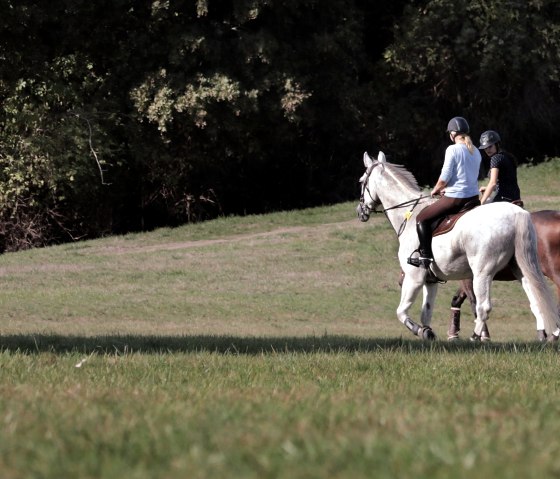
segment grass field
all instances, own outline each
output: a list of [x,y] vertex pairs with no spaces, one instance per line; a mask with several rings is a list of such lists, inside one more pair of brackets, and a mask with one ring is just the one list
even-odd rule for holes
[[[554,375],[560,364],[558,347],[535,343],[535,322],[519,283],[496,283],[490,326],[494,341],[490,344],[423,342],[411,335],[395,318],[399,295],[395,236],[382,214],[362,225],[355,217],[353,202],[333,206],[259,216],[221,219],[194,225],[3,255],[0,260],[2,318],[0,322],[0,478],[210,478],[332,478],[558,477],[560,448],[559,381]],[[527,209],[560,209],[560,158],[535,167],[518,169]],[[457,284],[441,285],[432,326],[445,339],[450,300]],[[463,337],[470,335],[473,317],[465,306],[463,314]]]

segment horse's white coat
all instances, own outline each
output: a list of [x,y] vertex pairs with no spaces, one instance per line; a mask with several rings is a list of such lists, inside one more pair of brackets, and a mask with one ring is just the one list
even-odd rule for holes
[[[477,317],[475,323],[475,333],[480,335],[484,324],[492,308],[490,297],[492,278],[514,258],[517,265],[513,267],[514,274],[520,280],[529,300],[531,309],[537,320],[537,329],[546,329],[547,333],[558,332],[559,322],[555,301],[547,285],[538,263],[536,237],[529,213],[521,208],[509,203],[501,202],[482,206],[463,215],[449,233],[435,237],[432,242],[434,261],[431,269],[442,280],[473,278],[474,291],[477,298]],[[415,207],[393,207],[421,197],[422,193],[413,175],[401,166],[387,163],[384,153],[380,152],[377,160],[372,160],[366,152],[364,156],[364,164],[367,170],[360,180],[362,184],[362,206],[371,211],[379,204],[384,206],[386,215],[396,232],[400,231],[398,256],[401,267],[405,274],[402,286],[400,303],[397,309],[397,317],[404,324],[410,320],[409,309],[423,288],[423,300],[421,318],[422,325],[430,326],[438,284],[426,284],[427,269],[407,264],[407,259],[419,245],[415,219],[417,214],[433,200],[429,198],[422,198]]]

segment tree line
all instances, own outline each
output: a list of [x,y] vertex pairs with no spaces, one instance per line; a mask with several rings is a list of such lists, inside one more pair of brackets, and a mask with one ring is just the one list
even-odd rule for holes
[[182,224],[232,214],[253,214],[333,203],[356,198],[362,151],[384,150],[391,161],[408,166],[423,184],[433,184],[438,175],[447,141],[445,128],[450,117],[460,115],[469,119],[475,141],[484,129],[499,129],[506,147],[522,161],[537,161],[560,154],[556,130],[560,117],[560,4],[552,0],[334,0],[328,3],[317,0],[64,0],[55,2],[0,0],[0,250],[11,251],[54,243]]

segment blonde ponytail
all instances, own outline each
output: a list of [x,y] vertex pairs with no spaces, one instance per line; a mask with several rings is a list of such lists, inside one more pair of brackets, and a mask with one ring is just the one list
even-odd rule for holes
[[475,150],[475,147],[470,136],[466,134],[459,134],[460,137],[463,141],[470,153],[473,154]]

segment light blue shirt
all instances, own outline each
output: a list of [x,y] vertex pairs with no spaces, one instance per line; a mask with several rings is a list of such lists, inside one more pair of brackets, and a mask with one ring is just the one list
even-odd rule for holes
[[466,145],[461,143],[451,145],[446,149],[445,158],[441,173],[440,178],[447,183],[445,190],[445,195],[449,197],[458,198],[467,198],[479,195],[478,180],[481,158],[481,154],[475,146],[472,155],[469,151]]

